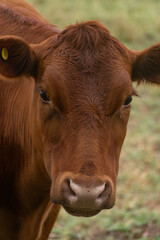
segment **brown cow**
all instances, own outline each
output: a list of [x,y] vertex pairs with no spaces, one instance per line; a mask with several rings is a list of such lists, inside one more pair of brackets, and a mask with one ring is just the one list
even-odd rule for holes
[[60,32],[55,26],[50,25],[29,5],[19,0],[1,0],[0,7],[1,34],[0,41],[0,134],[0,240],[46,240],[51,230],[59,211],[61,205],[71,214],[77,216],[92,216],[98,213],[103,209],[111,208],[115,203],[116,183],[120,151],[125,137],[132,96],[136,94],[132,85],[132,81],[144,81],[155,83],[160,83],[160,45],[158,44],[142,52],[134,52],[129,50],[113,37],[105,27],[96,22],[86,22],[67,27],[64,31]]

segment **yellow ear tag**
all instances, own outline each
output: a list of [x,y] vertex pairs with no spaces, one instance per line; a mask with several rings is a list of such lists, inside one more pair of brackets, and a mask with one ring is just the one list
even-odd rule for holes
[[3,48],[1,54],[3,59],[6,60],[8,59],[8,52],[7,48]]

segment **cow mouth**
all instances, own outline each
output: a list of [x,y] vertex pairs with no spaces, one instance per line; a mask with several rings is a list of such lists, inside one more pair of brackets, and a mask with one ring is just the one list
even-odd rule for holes
[[83,217],[91,217],[96,215],[102,210],[96,210],[82,209],[77,209],[71,208],[64,206],[64,208],[66,211],[68,213],[74,216]]

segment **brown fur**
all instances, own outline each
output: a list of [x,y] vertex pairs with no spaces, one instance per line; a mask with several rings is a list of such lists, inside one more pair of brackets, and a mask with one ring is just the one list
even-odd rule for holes
[[[0,240],[47,240],[50,232],[58,214],[61,205],[74,215],[91,216],[103,209],[111,208],[114,204],[116,192],[116,180],[118,172],[120,151],[125,137],[130,110],[130,105],[126,106],[124,104],[127,98],[132,95],[136,95],[132,85],[132,81],[147,81],[159,83],[159,44],[141,52],[134,52],[129,50],[109,33],[107,29],[99,23],[94,21],[74,24],[68,27],[61,32],[54,26],[50,25],[29,5],[22,1],[16,0],[0,0],[0,18],[1,24],[0,53],[5,46],[8,50],[8,59],[4,60],[0,55],[0,130],[1,134],[0,143]],[[81,186],[89,192],[105,184],[105,188],[101,195],[105,203],[99,207],[91,209],[86,196],[86,205],[71,205],[68,196],[73,194],[70,190],[70,180],[74,181],[75,186]],[[40,97],[40,90],[46,91],[49,97],[48,102],[44,102]]]

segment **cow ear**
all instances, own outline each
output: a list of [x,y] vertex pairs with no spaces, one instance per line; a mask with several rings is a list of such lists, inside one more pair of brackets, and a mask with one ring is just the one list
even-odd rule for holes
[[157,44],[141,52],[136,52],[134,56],[134,61],[132,69],[132,80],[134,81],[138,81],[138,83],[141,83],[143,81],[160,84],[160,44]]
[[11,36],[0,37],[0,74],[4,75],[4,76],[12,78],[12,77],[16,77],[20,75],[25,74],[30,75],[35,77],[36,73],[37,65],[37,61],[36,56],[32,48],[22,39],[17,37]]

